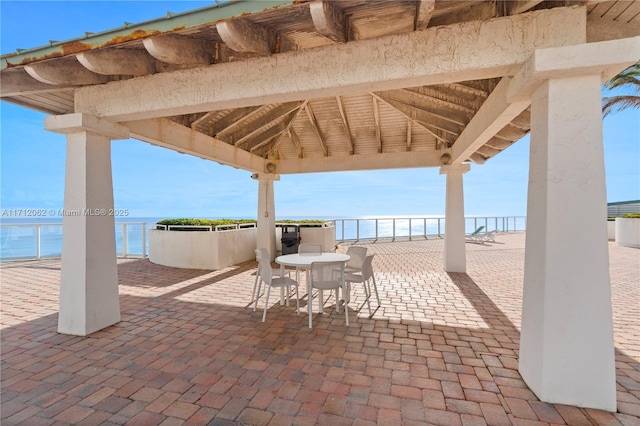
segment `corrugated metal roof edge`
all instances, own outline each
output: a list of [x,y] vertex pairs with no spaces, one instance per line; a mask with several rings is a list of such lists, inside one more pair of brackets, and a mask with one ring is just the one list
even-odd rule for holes
[[233,0],[223,3],[219,3],[201,8],[175,14],[169,13],[163,17],[135,24],[125,23],[124,26],[96,33],[86,33],[85,36],[28,49],[21,50],[0,56],[0,70],[16,66],[23,65],[33,62],[60,57],[80,52],[113,45],[132,40],[182,29],[186,29],[210,22],[214,22],[297,3],[297,0],[272,0],[266,1]]

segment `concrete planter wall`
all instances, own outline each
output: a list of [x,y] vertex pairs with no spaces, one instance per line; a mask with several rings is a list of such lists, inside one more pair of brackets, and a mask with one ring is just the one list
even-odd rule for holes
[[149,260],[153,263],[173,267],[182,268],[216,270],[254,259],[256,244],[256,228],[244,228],[246,229],[219,231],[169,231],[153,229],[149,231]]
[[[335,251],[336,240],[335,235],[335,226],[326,226],[322,227],[301,227],[300,230],[301,243],[321,243],[323,252],[331,252]],[[276,227],[276,252],[282,252],[282,246],[281,239],[282,237],[282,227]]]
[[607,223],[608,240],[612,241],[615,240],[615,220],[608,220]]
[[629,247],[640,248],[640,218],[615,218],[615,240],[617,244]]

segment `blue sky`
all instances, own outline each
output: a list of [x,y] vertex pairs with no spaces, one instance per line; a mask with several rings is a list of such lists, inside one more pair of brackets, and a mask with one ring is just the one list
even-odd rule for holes
[[[256,217],[257,183],[249,178],[251,173],[132,140],[111,142],[115,208],[128,210],[131,217]],[[444,214],[445,180],[437,168],[291,175],[284,175],[275,183],[276,213],[279,218],[298,216],[333,218],[393,215],[431,216]],[[65,152],[65,136],[43,130],[43,114],[0,101],[1,208],[59,209],[63,207]],[[160,2],[156,1],[130,2],[38,2],[1,0],[0,4],[1,54],[11,53],[17,48],[31,48],[47,44],[50,39],[65,40],[81,36],[87,31],[96,32],[122,26],[124,21],[139,22],[165,16],[167,11],[179,12],[206,6],[212,2]],[[526,137],[483,165],[471,165],[471,171],[464,175],[466,216],[526,215],[529,143]],[[604,139],[608,202],[640,199],[640,110],[629,110],[609,116],[604,122]]]

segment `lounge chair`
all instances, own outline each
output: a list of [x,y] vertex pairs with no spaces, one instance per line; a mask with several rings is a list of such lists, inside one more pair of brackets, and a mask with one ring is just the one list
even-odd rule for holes
[[471,233],[466,235],[466,240],[473,242],[482,242],[484,239],[484,235],[482,232],[485,228],[485,226],[479,226],[475,231]]

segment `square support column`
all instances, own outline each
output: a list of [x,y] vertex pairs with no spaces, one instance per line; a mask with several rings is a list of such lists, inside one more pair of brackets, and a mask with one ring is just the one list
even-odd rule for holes
[[257,175],[259,188],[258,191],[257,228],[257,248],[267,248],[270,254],[270,258],[273,262],[275,258],[276,250],[275,215],[274,186],[274,181],[279,180],[279,175],[273,174],[267,174],[261,173]]
[[445,272],[466,273],[466,265],[465,230],[464,205],[463,182],[463,174],[470,170],[470,164],[461,164],[442,166],[440,170],[440,174],[446,174],[446,191],[445,224],[444,258]]
[[45,129],[67,134],[66,164],[64,202],[62,263],[59,309],[58,333],[85,336],[120,321],[114,217],[113,213],[114,204],[111,165],[111,137],[120,139],[128,137],[128,130],[121,126],[82,114],[73,114],[65,116],[48,117],[45,122]]
[[532,122],[526,248],[519,371],[531,390],[543,401],[612,411],[616,410],[615,362],[606,222],[606,194],[603,149],[600,74],[547,80],[532,95]]

